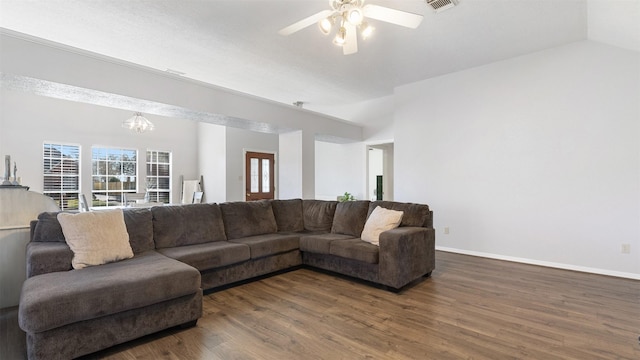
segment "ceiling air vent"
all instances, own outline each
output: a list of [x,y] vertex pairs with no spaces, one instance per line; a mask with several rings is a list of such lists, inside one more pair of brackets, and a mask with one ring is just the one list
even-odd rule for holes
[[426,0],[429,5],[433,7],[436,12],[440,12],[451,8],[455,6],[456,4],[454,0]]

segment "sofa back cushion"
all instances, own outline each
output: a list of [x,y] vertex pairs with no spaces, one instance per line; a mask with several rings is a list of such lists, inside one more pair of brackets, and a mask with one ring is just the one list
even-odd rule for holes
[[[127,231],[129,235],[130,246],[135,254],[154,249],[152,215],[150,209],[138,208],[126,208],[123,212]],[[38,215],[38,220],[34,227],[31,241],[38,242],[60,242],[65,243],[65,238],[60,223],[57,218],[58,212],[44,212]]]
[[394,210],[403,211],[403,217],[400,225],[401,227],[405,226],[424,227],[432,228],[433,224],[432,213],[427,205],[423,204],[407,203],[388,201],[372,201],[369,206],[368,217],[374,209],[378,206],[388,209]]
[[186,205],[164,206],[156,206],[151,209],[153,217],[153,236],[156,248],[163,248],[187,245],[191,245],[217,241],[225,241],[226,239],[220,208],[217,204],[188,204]]
[[360,237],[366,221],[369,208],[369,201],[348,201],[344,202],[341,202],[337,204],[332,224],[331,232],[333,233],[349,235],[356,237]]
[[232,202],[220,204],[226,235],[229,240],[234,239],[251,236],[272,233],[276,233],[278,230],[276,221],[272,207],[271,201],[261,200],[260,201],[238,202]]
[[303,214],[304,230],[309,231],[321,231],[330,232],[332,225],[335,212],[336,211],[337,201],[311,200],[303,200]]
[[136,254],[155,249],[155,246],[153,238],[153,227],[152,214],[150,208],[125,208],[123,212],[124,219],[129,237],[130,244],[133,251]]
[[277,225],[277,231],[282,232],[298,232],[304,230],[302,199],[291,199],[289,200],[274,200],[271,202],[273,211]]
[[43,212],[38,215],[38,220],[35,226],[31,237],[31,241],[38,242],[61,242],[65,243],[65,240],[62,228],[57,218],[58,212]]

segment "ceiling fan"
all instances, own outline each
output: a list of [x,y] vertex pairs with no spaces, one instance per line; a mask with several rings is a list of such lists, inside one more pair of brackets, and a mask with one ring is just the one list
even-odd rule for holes
[[334,25],[338,25],[333,43],[342,47],[344,55],[354,54],[358,51],[357,44],[357,29],[359,29],[363,39],[365,39],[373,33],[374,28],[365,21],[365,18],[378,20],[414,29],[418,27],[424,16],[407,12],[371,4],[364,5],[365,0],[329,0],[330,9],[321,11],[297,22],[280,30],[279,34],[287,36],[294,33],[315,23],[319,25],[321,32],[326,35],[330,34]]

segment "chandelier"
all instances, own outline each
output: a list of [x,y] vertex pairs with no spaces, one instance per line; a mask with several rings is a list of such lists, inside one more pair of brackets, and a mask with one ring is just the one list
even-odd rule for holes
[[123,127],[138,133],[142,133],[146,131],[152,131],[154,128],[154,124],[146,118],[139,112],[136,112],[133,117],[123,121],[122,126]]

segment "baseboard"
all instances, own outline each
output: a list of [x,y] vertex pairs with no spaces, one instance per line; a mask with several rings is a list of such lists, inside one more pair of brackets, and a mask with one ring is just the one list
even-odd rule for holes
[[632,279],[636,280],[640,280],[640,274],[621,272],[603,269],[595,268],[559,263],[536,260],[532,259],[515,257],[489,253],[446,247],[436,246],[436,250],[467,255],[494,259],[528,264],[561,269],[609,276]]

